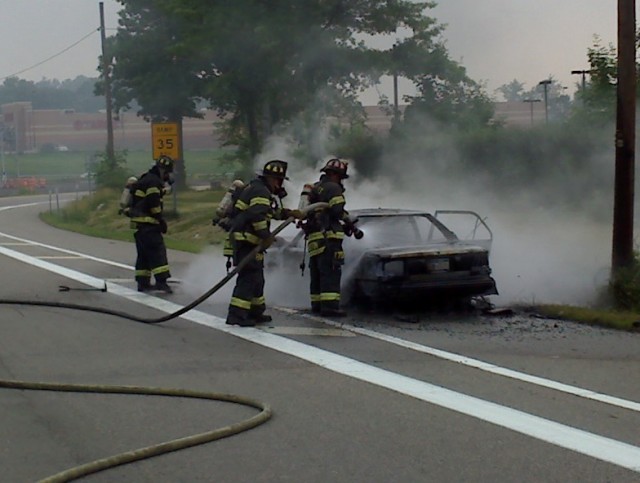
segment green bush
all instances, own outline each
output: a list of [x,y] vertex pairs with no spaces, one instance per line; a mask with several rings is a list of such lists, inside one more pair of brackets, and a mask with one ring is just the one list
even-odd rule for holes
[[96,183],[99,188],[122,188],[130,175],[130,171],[126,167],[126,151],[122,152],[115,152],[115,160],[109,160],[105,152],[98,153],[96,157],[99,160],[96,172]]

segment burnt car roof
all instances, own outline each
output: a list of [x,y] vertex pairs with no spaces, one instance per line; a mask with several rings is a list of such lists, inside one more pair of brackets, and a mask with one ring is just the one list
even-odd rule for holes
[[430,215],[430,213],[426,211],[411,210],[405,209],[383,208],[367,208],[363,209],[357,209],[351,210],[349,212],[355,216],[367,217],[386,216],[396,216],[400,215],[411,216]]

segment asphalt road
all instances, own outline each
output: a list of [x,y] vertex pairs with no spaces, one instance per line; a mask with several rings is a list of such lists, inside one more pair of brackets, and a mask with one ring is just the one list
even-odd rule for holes
[[[291,296],[300,291],[300,279],[266,278],[273,323],[261,329],[230,327],[223,324],[231,287],[226,287],[194,310],[160,325],[149,325],[106,314],[24,304],[0,306],[0,379],[85,384],[126,385],[178,388],[236,394],[263,401],[273,408],[274,418],[259,427],[222,440],[119,467],[87,477],[85,481],[188,482],[640,482],[640,335],[519,316],[480,317],[463,314],[423,314],[413,321],[397,314],[356,312],[340,324],[306,314],[306,301]],[[136,448],[229,425],[253,416],[257,411],[235,404],[146,396],[63,393],[0,389],[0,465],[3,482],[35,481],[80,464]],[[3,283],[0,299],[92,305],[149,318],[171,313],[202,294],[224,275],[224,262],[214,254],[169,253],[177,293],[159,296],[136,293],[133,281],[133,244],[91,238],[50,228],[38,221],[37,213],[50,208],[48,197],[0,198],[0,266]],[[59,291],[57,287],[100,288],[106,283],[107,291]]]

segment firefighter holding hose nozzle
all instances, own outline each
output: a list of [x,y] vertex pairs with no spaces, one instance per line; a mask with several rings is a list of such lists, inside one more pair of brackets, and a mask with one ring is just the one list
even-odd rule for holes
[[[262,171],[239,193],[231,214],[229,239],[233,249],[233,263],[237,266],[247,257],[251,258],[238,273],[235,286],[229,306],[226,325],[250,326],[271,321],[271,316],[264,313],[266,308],[264,293],[264,253],[274,241],[270,226],[271,219],[284,220],[291,217],[301,217],[300,211],[286,209],[281,206],[281,201],[287,194],[283,186],[284,180],[288,179],[286,175],[288,163],[280,160],[273,160],[266,163]],[[258,247],[263,247],[258,251],[254,250]]]
[[306,185],[302,192],[300,209],[305,209],[303,205],[321,202],[327,203],[327,208],[309,213],[301,227],[305,230],[309,257],[310,279],[310,296],[312,312],[331,317],[342,317],[347,314],[340,306],[340,288],[344,251],[342,245],[345,235],[361,239],[364,234],[355,224],[345,209],[345,201],[343,181],[349,177],[347,173],[348,163],[337,158],[331,158],[321,170],[322,174],[319,181],[312,185]]

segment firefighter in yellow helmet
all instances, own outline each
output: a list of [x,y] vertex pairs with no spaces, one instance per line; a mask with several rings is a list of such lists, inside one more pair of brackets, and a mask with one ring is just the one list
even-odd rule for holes
[[238,273],[228,311],[226,323],[230,325],[249,326],[271,321],[271,316],[265,314],[266,305],[264,294],[264,252],[273,242],[270,226],[271,219],[285,219],[291,216],[291,210],[282,208],[280,200],[287,195],[283,186],[284,180],[288,179],[286,175],[288,166],[285,161],[273,160],[266,163],[262,171],[243,189],[235,203],[231,219],[230,237],[233,247],[233,261],[236,266],[251,253],[259,245],[263,247]]
[[[163,199],[165,183],[171,183],[174,164],[173,160],[167,156],[160,156],[151,168],[138,179],[133,186],[132,193],[133,197],[129,215],[137,230],[134,234],[137,252],[137,257],[135,267],[135,276],[138,291],[144,292],[154,289],[169,293],[173,291],[166,281],[171,277],[163,236],[167,231],[167,224],[163,216]],[[155,286],[150,285],[152,275],[155,280]]]
[[319,181],[314,184],[309,196],[309,203],[328,202],[328,208],[310,214],[307,219],[305,228],[309,257],[311,310],[325,316],[339,317],[347,315],[340,307],[340,288],[342,268],[344,261],[344,253],[342,245],[345,234],[344,224],[349,226],[351,222],[345,209],[345,202],[343,180],[349,177],[347,173],[347,163],[337,158],[329,159],[321,170],[322,174]]

